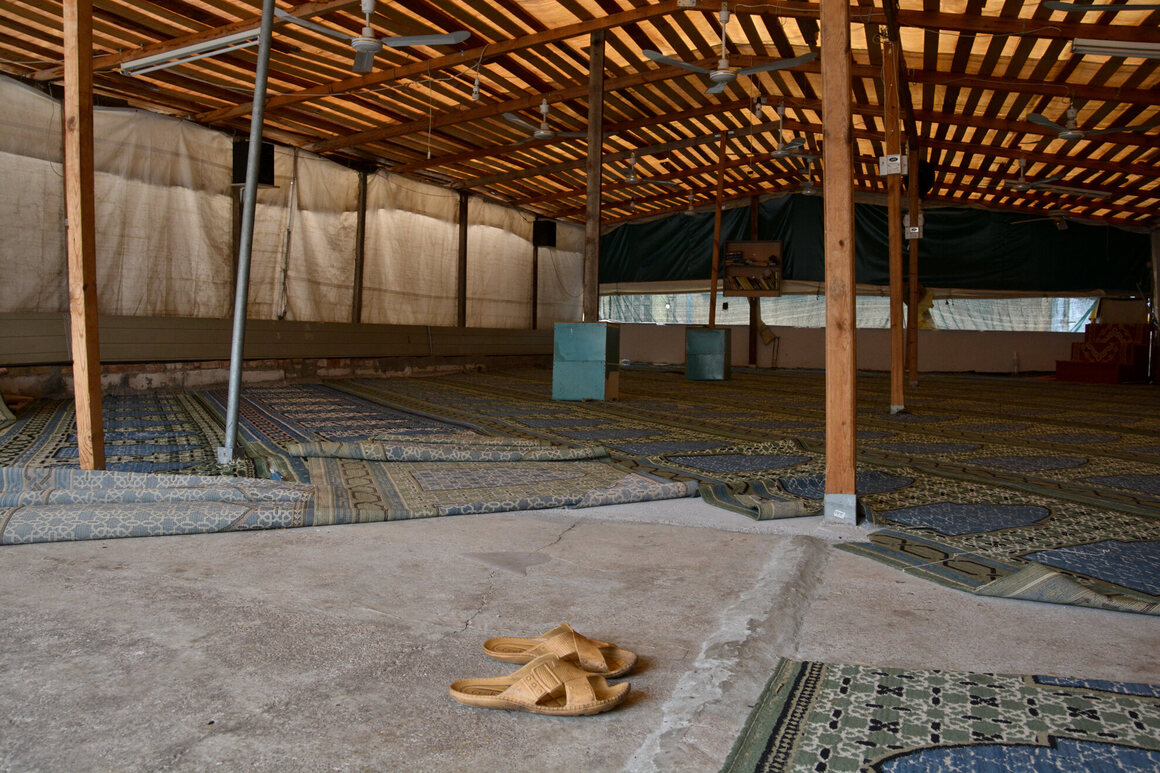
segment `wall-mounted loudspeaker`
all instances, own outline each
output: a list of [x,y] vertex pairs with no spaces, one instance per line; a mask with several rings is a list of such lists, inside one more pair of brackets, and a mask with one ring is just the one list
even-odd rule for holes
[[552,220],[535,220],[533,223],[533,246],[538,247],[556,247],[556,222]]
[[[238,140],[233,143],[232,176],[232,186],[244,186],[246,181],[246,174],[248,162],[249,140]],[[274,187],[275,183],[274,156],[274,143],[262,142],[261,146],[258,179],[259,186]]]

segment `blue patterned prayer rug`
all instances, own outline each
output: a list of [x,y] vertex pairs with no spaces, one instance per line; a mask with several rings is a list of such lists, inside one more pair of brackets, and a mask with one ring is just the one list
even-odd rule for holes
[[1043,507],[1036,506],[993,504],[961,504],[944,502],[898,509],[879,513],[877,519],[886,522],[928,529],[946,536],[957,536],[971,533],[993,531],[1028,526],[1038,523],[1050,515],[1050,511]]
[[54,541],[190,534],[303,526],[311,522],[313,488],[299,484],[243,478],[185,475],[163,475],[50,468],[0,468],[0,545]]
[[1160,769],[1160,686],[1044,676],[999,675],[935,670],[910,670],[783,660],[773,673],[722,769],[723,773],[795,773],[839,771],[880,771],[884,773],[947,773],[954,771],[1036,771],[1044,773],[1073,773],[1080,770],[1149,773]]
[[[126,472],[253,476],[256,468],[248,458],[223,468],[216,462],[216,448],[222,444],[223,423],[193,395],[180,393],[127,394],[103,397],[103,423],[107,471]],[[0,466],[79,468],[75,410],[72,401],[39,400],[22,411],[20,418],[0,434]]]

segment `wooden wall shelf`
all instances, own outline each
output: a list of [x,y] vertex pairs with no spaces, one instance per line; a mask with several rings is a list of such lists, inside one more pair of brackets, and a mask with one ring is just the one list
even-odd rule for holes
[[722,295],[736,297],[779,297],[782,276],[781,241],[726,241],[722,250],[722,272],[723,286]]

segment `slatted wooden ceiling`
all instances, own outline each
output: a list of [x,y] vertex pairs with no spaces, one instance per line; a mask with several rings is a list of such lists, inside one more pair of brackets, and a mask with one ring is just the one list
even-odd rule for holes
[[[353,74],[351,43],[284,21],[274,27],[266,133],[272,139],[359,165],[366,164],[493,196],[546,216],[580,221],[585,213],[585,138],[528,139],[529,129],[504,117],[507,112],[538,126],[542,99],[549,102],[548,126],[558,132],[586,132],[590,34],[605,29],[603,218],[614,222],[706,205],[716,192],[718,132],[731,130],[723,193],[726,199],[800,190],[822,183],[820,161],[770,155],[784,142],[804,138],[799,154],[822,155],[819,62],[739,78],[718,94],[706,94],[707,77],[642,55],[643,49],[714,70],[721,47],[720,1],[631,3],[626,0],[416,0],[378,3],[371,22],[377,37],[467,30],[471,36],[458,45],[382,49],[370,74]],[[876,161],[883,152],[882,43],[897,29],[911,106],[903,141],[916,142],[935,174],[927,200],[1045,214],[1053,212],[1141,227],[1154,227],[1160,214],[1160,59],[1072,53],[1076,37],[1160,45],[1160,6],[1125,0],[1143,9],[1078,12],[1007,0],[858,0],[851,4],[857,192],[885,192]],[[101,97],[247,134],[256,47],[228,52],[140,75],[126,75],[119,67],[139,57],[258,26],[261,0],[94,0],[95,87]],[[818,2],[733,3],[727,29],[730,67],[749,67],[818,50]],[[44,85],[60,80],[62,71],[61,3],[54,0],[5,0],[0,27],[0,70]],[[358,2],[278,1],[279,9],[348,35],[358,35],[364,23]],[[1033,118],[1037,114],[1062,125],[1073,105],[1079,128],[1150,127],[1065,140]],[[1059,176],[1057,187],[1013,189],[1022,160],[1027,182]],[[638,185],[624,183],[630,153],[636,153]],[[785,106],[779,132],[777,106]]]

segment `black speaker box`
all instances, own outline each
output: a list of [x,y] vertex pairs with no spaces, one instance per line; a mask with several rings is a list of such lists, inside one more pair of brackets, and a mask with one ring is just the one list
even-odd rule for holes
[[[248,160],[249,140],[238,140],[233,143],[232,185],[239,186],[245,185]],[[261,142],[258,182],[260,186],[274,187],[275,183],[274,148],[273,143]]]
[[552,220],[535,220],[533,223],[533,246],[538,247],[556,247],[556,222]]

